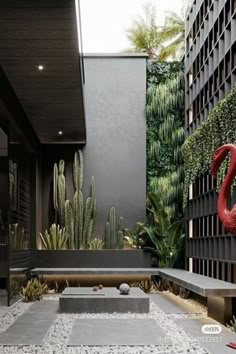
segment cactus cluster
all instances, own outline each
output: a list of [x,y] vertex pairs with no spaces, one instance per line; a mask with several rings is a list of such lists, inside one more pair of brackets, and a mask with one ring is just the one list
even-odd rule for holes
[[44,294],[45,294],[48,292],[48,288],[46,284],[45,283],[41,283],[38,279],[35,278],[28,281],[26,287],[21,287],[20,291],[20,295],[22,299],[22,301],[27,302],[32,302],[37,300],[41,300]]
[[91,240],[95,222],[96,210],[95,185],[95,180],[93,176],[90,188],[90,194],[84,205],[84,199],[82,190],[83,182],[83,155],[81,149],[77,152],[75,152],[73,166],[73,178],[75,191],[72,203],[66,197],[66,186],[64,172],[64,161],[60,159],[59,168],[56,163],[54,164],[53,177],[53,204],[55,212],[55,223],[57,220],[57,214],[59,218],[59,224],[64,227],[68,236],[68,249],[78,249],[82,248],[87,249]]
[[119,219],[118,219],[115,208],[111,207],[109,214],[108,220],[105,227],[105,248],[108,249],[123,249],[124,232],[125,226],[125,221],[124,217],[119,217]]

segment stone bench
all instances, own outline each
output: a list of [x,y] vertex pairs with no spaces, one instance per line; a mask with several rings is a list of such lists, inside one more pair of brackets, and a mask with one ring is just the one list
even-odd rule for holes
[[72,275],[70,276],[77,275],[145,275],[149,276],[154,275],[158,275],[159,273],[159,269],[157,268],[35,268],[31,270],[31,274],[35,276],[52,275]]
[[185,270],[177,269],[159,269],[158,271],[160,277],[168,280],[178,285],[202,296],[207,298],[208,316],[213,318],[218,321],[224,324],[225,323],[232,319],[233,313],[234,297],[236,297],[236,284],[234,284],[198,274],[190,272]]
[[166,279],[174,283],[195,293],[207,298],[208,316],[213,318],[221,323],[225,323],[232,319],[235,302],[234,297],[236,297],[236,284],[230,283],[180,269],[154,268],[35,268],[31,270],[33,276],[54,275],[124,275],[135,276],[139,275],[156,276]]

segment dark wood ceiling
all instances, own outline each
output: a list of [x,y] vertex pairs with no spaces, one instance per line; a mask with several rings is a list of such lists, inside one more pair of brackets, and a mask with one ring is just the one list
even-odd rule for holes
[[[76,17],[75,0],[0,0],[0,63],[37,135],[42,143],[59,143],[63,142],[70,143],[84,143],[86,138],[84,108],[83,103],[83,88],[81,64],[81,55],[79,55]],[[38,70],[38,65],[44,65],[44,71]],[[62,135],[58,135],[58,131],[62,131]]]

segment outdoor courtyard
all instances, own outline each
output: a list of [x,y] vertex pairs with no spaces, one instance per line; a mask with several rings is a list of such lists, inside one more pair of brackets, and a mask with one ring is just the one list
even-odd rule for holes
[[0,354],[96,354],[231,354],[236,347],[236,0],[0,0]]
[[58,313],[58,295],[47,295],[39,302],[33,303],[17,303],[9,308],[1,308],[0,337],[0,347],[1,353],[79,353],[126,353],[130,354],[143,353],[147,354],[152,353],[194,353],[198,354],[209,353],[231,353],[232,349],[226,347],[227,343],[236,341],[236,335],[223,326],[220,334],[202,333],[202,326],[206,324],[210,326],[218,323],[207,317],[205,306],[193,300],[183,300],[168,292],[150,294],[150,313],[146,314],[103,314],[70,314]]

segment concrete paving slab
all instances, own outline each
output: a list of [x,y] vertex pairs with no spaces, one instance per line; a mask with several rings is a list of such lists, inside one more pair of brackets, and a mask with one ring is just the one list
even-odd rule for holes
[[77,319],[73,326],[71,335],[68,344],[69,346],[84,345],[148,345],[167,344],[171,344],[171,342],[162,329],[153,319]]
[[41,300],[40,302],[36,302],[5,331],[4,333],[0,334],[0,344],[11,345],[42,345],[44,338],[53,322],[56,319],[58,307],[58,301]]
[[150,294],[150,299],[167,314],[192,314],[196,313],[196,309],[192,305],[188,304],[180,298],[179,297],[172,294],[164,293],[159,293],[157,294]]
[[[233,350],[225,346],[230,342],[236,342],[236,334],[227,329],[223,326],[222,326],[217,322],[209,318],[202,318],[198,319],[176,319],[175,321],[191,336],[196,339],[198,344],[212,354],[232,354]],[[218,325],[222,328],[222,332],[219,334],[204,334],[202,331],[202,325]]]

